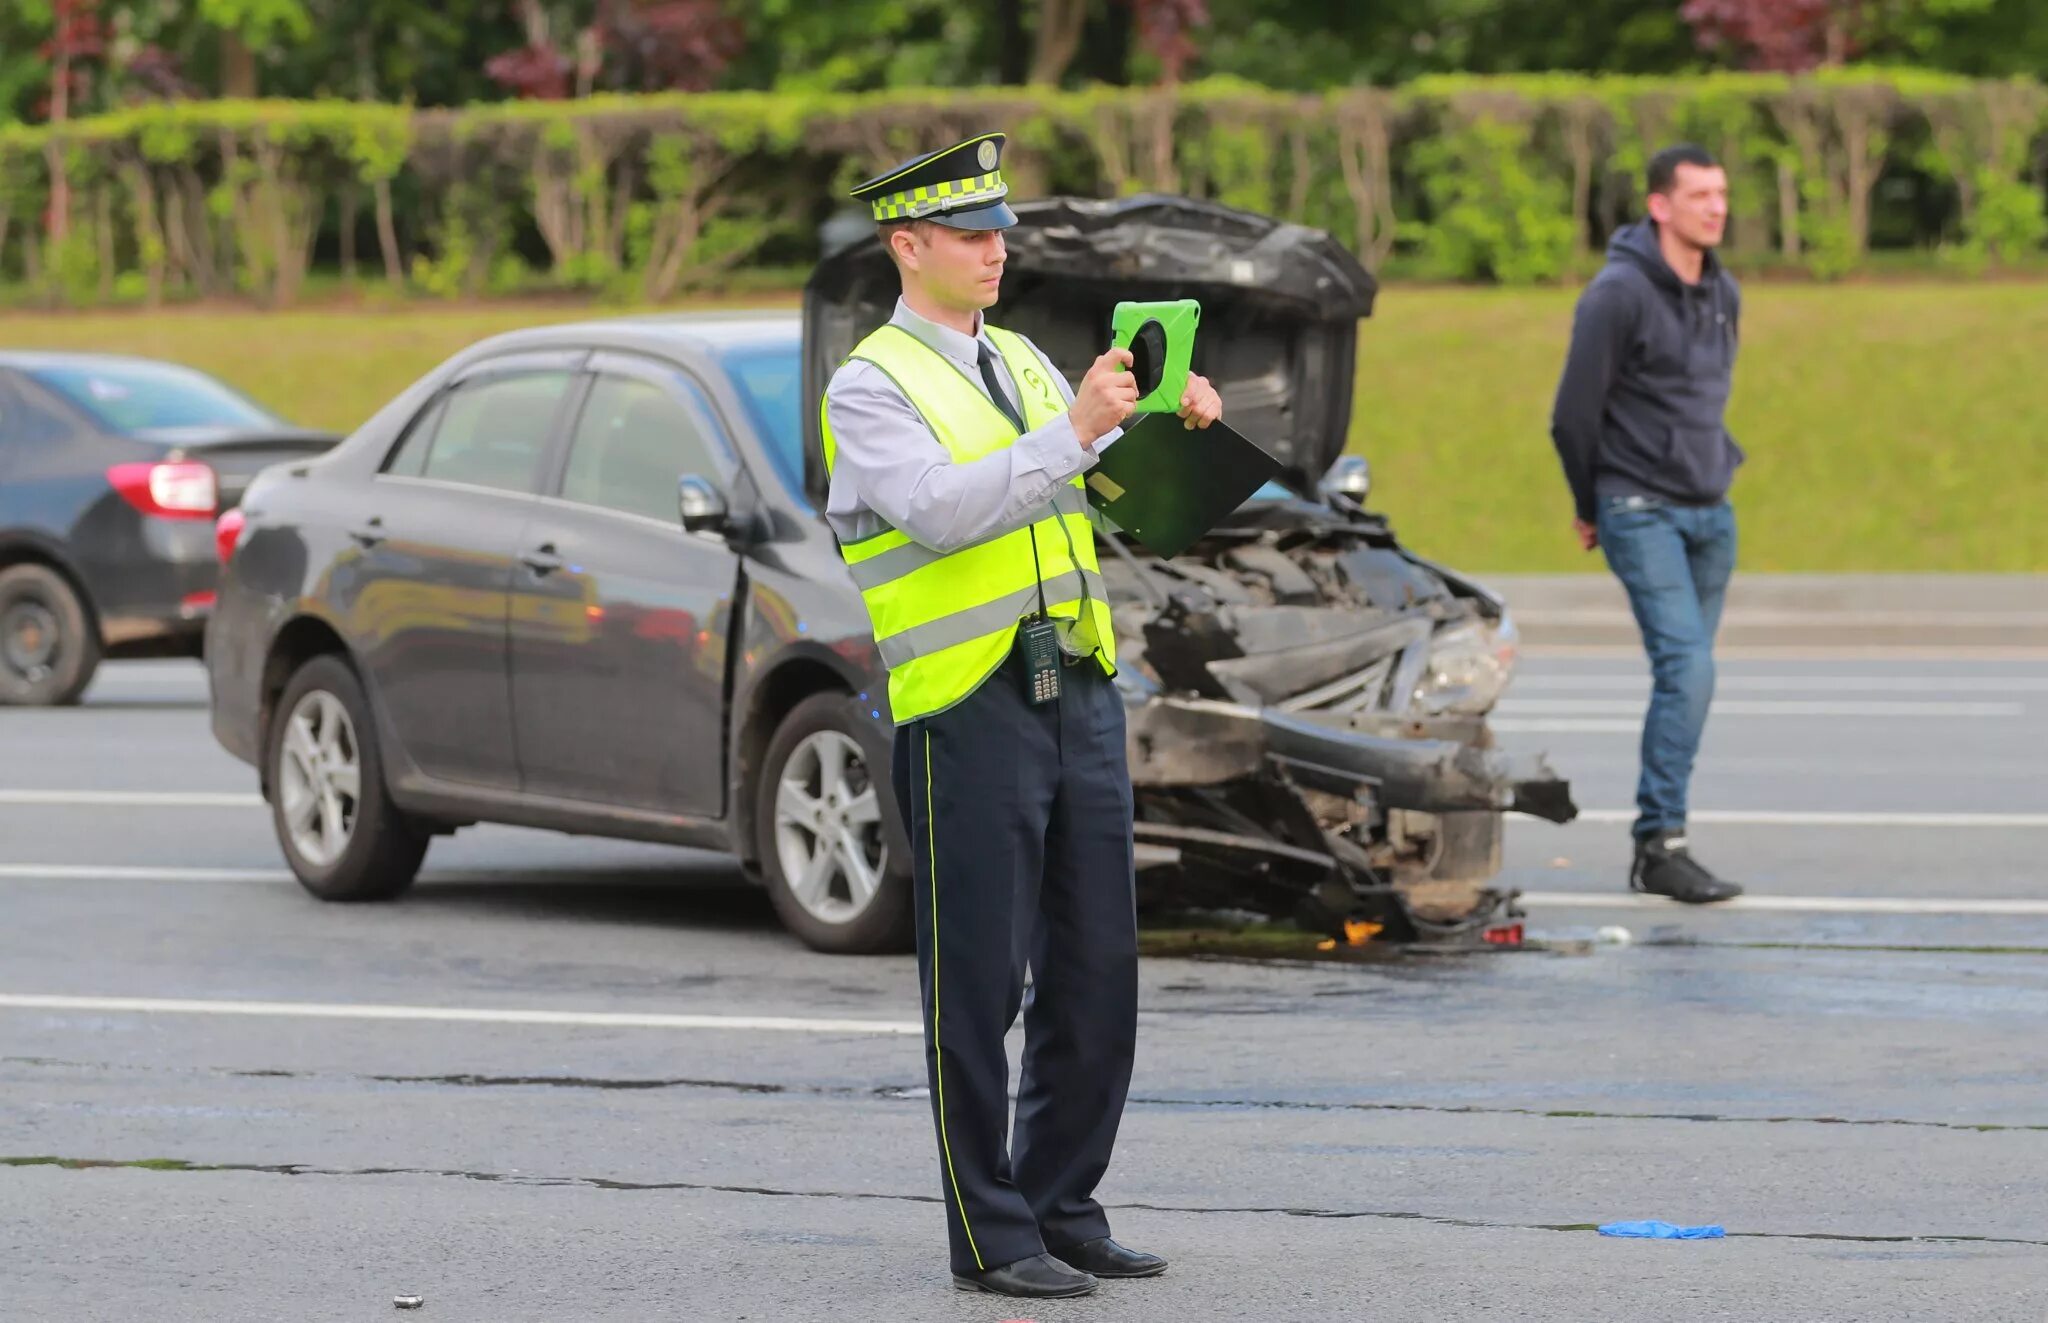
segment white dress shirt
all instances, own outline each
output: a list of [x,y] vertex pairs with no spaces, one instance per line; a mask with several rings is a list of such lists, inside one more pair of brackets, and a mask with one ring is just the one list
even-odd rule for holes
[[[829,383],[825,405],[836,449],[826,504],[826,520],[844,544],[894,528],[935,551],[951,552],[1042,519],[1057,488],[1094,464],[1096,454],[1122,433],[1115,428],[1098,439],[1093,451],[1082,446],[1067,413],[1021,436],[1011,446],[966,463],[956,462],[887,373],[865,360],[842,364]],[[977,348],[986,344],[1013,411],[1020,396],[1004,358],[987,336],[978,313],[973,337],[920,317],[899,299],[890,321],[945,357],[985,394]],[[1068,405],[1074,396],[1065,379],[1035,345],[1030,346]]]

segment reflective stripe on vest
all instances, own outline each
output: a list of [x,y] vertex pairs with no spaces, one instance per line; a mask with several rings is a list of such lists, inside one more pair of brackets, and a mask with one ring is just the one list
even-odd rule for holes
[[[891,715],[900,724],[940,711],[968,696],[1010,652],[1019,619],[1038,608],[1039,572],[1050,614],[1087,622],[1100,646],[1096,656],[1105,673],[1114,674],[1114,636],[1082,480],[1079,475],[1056,490],[1044,519],[944,554],[923,546],[894,528],[840,547],[869,612],[881,658],[889,669]],[[975,379],[901,328],[885,326],[864,339],[849,358],[870,362],[893,380],[955,462],[966,462],[1009,447],[1020,435]],[[1026,427],[1033,431],[1056,418],[1066,407],[1030,346],[1010,333],[988,326],[988,335],[1004,359],[1021,398]],[[821,403],[821,434],[828,473],[837,454],[827,411]]]

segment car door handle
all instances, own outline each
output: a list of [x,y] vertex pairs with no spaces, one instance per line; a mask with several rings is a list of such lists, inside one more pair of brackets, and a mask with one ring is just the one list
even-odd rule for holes
[[561,567],[564,562],[551,543],[545,543],[538,547],[521,553],[519,557],[520,561],[538,576],[544,576]]
[[381,517],[370,517],[362,527],[349,530],[349,536],[364,547],[372,547],[385,539]]

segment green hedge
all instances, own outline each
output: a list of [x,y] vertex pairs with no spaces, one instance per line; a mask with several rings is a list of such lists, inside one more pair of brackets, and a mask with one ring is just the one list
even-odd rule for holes
[[1646,153],[1678,138],[1701,141],[1727,162],[1736,188],[1729,255],[1741,265],[1787,264],[1828,278],[1859,270],[1874,249],[1924,249],[1965,270],[2038,260],[2048,230],[2042,185],[2048,91],[2033,81],[1984,82],[1916,71],[1856,70],[1810,76],[1429,78],[1394,90],[1355,88],[1304,96],[1218,79],[1166,89],[907,91],[861,95],[700,94],[498,104],[451,112],[345,102],[184,102],[142,107],[62,126],[0,126],[0,279],[52,302],[148,301],[238,292],[289,304],[316,264],[454,296],[550,285],[655,300],[718,282],[745,264],[801,265],[816,254],[817,226],[841,206],[846,185],[880,165],[992,126],[1012,133],[1008,170],[1019,192],[1112,195],[1156,188],[1206,196],[1333,230],[1372,264],[1432,278],[1533,284],[1584,271],[1603,236],[1634,209]]

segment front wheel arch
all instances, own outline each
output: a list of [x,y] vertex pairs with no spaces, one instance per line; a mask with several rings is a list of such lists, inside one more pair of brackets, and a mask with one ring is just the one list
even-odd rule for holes
[[259,752],[269,749],[272,726],[283,691],[300,669],[317,656],[333,654],[354,673],[360,684],[364,677],[338,630],[318,616],[301,615],[286,623],[272,639],[260,675],[256,732],[261,790],[267,801],[272,793],[268,760]]
[[10,681],[7,692],[0,694],[0,705],[63,706],[75,704],[93,679],[104,653],[101,631],[94,603],[80,580],[57,559],[25,553],[0,562],[0,581],[4,581],[17,602],[39,607],[52,618],[58,656],[41,677]]
[[78,596],[96,643],[104,650],[105,644],[104,633],[98,604],[82,570],[57,548],[39,540],[0,540],[0,571],[18,564],[37,564],[45,566],[65,581]]
[[[276,786],[271,798],[273,828],[287,863],[308,892],[327,901],[372,901],[393,899],[411,887],[426,851],[429,833],[392,804],[385,781],[383,753],[374,711],[356,670],[341,656],[321,653],[294,670],[276,705],[284,719],[270,723],[261,758],[265,779]],[[309,858],[294,845],[289,784],[277,785],[293,712],[312,701],[340,724],[346,742],[337,741],[342,765],[352,764],[351,789],[337,793],[321,812],[352,808],[352,822],[332,858]],[[336,759],[309,755],[300,761],[307,766],[334,766]],[[300,777],[302,787],[315,778]]]

